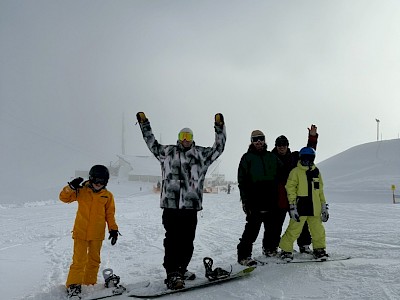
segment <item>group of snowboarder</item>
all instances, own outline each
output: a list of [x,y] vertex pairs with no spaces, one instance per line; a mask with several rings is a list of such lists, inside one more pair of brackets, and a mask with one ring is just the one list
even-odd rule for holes
[[[252,258],[252,247],[259,233],[260,227],[264,223],[263,254],[268,257],[276,256],[286,260],[293,260],[293,243],[297,238],[300,252],[313,254],[317,259],[326,256],[325,231],[322,223],[328,220],[329,214],[323,191],[323,183],[321,175],[314,163],[318,135],[316,126],[312,125],[309,129],[307,147],[291,153],[288,139],[283,135],[276,138],[274,150],[268,152],[264,132],[255,129],[251,134],[251,142],[248,150],[241,158],[238,170],[238,183],[243,209],[246,215],[246,225],[237,248],[238,263],[247,266],[257,265],[257,261]],[[160,206],[163,210],[162,221],[165,230],[163,266],[166,272],[165,283],[168,289],[175,290],[185,288],[185,280],[195,279],[195,275],[187,270],[193,254],[198,211],[202,210],[204,180],[209,167],[224,151],[226,140],[226,133],[224,117],[220,112],[216,114],[214,120],[215,141],[212,147],[195,146],[192,129],[184,127],[178,134],[177,144],[171,145],[163,145],[158,142],[153,133],[148,119],[143,112],[137,112],[136,117],[144,139],[149,149],[160,162],[162,174],[160,193]],[[100,252],[107,225],[112,246],[116,243],[119,233],[115,218],[115,203],[112,193],[106,189],[110,175],[108,169],[102,165],[94,165],[89,172],[89,180],[85,181],[79,177],[74,179],[63,188],[60,194],[60,200],[67,203],[78,201],[78,208],[73,231],[74,246],[72,262],[66,284],[70,297],[79,296],[81,292],[81,285],[91,285],[96,283],[100,260]],[[291,218],[286,233],[281,237],[283,222],[288,211]],[[309,248],[312,243],[313,251]]]

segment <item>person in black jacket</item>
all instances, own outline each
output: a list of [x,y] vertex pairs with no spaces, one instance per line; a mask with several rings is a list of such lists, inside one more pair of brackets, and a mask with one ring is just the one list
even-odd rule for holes
[[242,156],[238,170],[238,185],[243,209],[246,215],[246,223],[245,228],[237,248],[238,262],[243,265],[251,266],[256,264],[256,261],[251,258],[253,244],[257,239],[261,225],[264,224],[263,248],[268,249],[277,248],[280,240],[281,229],[280,224],[281,214],[285,215],[286,211],[282,212],[279,208],[278,203],[278,186],[283,166],[281,161],[272,152],[268,151],[264,133],[259,130],[254,130],[251,134],[251,143],[246,153]]
[[[286,216],[286,212],[289,210],[289,206],[285,186],[287,179],[291,170],[296,167],[299,159],[299,152],[297,151],[291,152],[288,139],[283,135],[276,138],[274,150],[270,151],[275,154],[282,162],[284,166],[283,179],[279,184],[279,207],[284,214],[280,213],[277,215],[281,218],[278,220],[282,232],[283,224]],[[312,254],[312,250],[310,249],[311,241],[311,237],[307,223],[306,223],[299,238],[297,240],[300,253],[305,253]],[[308,136],[307,147],[311,147],[316,151],[318,138],[317,126],[313,124],[308,129],[309,133]],[[263,249],[263,253],[267,256],[275,256],[277,253],[277,249]]]

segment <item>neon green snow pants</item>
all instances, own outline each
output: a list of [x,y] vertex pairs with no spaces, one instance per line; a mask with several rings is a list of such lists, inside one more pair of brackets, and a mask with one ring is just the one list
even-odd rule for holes
[[305,221],[307,221],[312,240],[313,249],[326,248],[325,229],[323,225],[321,220],[321,216],[300,216],[300,222],[297,222],[292,219],[290,219],[289,225],[281,239],[279,246],[283,251],[289,252],[293,252],[293,244],[301,234]]

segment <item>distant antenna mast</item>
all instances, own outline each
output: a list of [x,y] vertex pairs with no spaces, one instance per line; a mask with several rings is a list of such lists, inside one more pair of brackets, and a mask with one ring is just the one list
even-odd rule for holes
[[379,119],[375,119],[377,123],[377,141],[379,141],[379,126],[380,120]]
[[125,115],[123,112],[122,121],[122,141],[121,141],[122,143],[121,148],[122,146],[121,152],[122,150],[122,155],[123,155],[127,154],[125,152],[125,123],[124,118],[125,120]]

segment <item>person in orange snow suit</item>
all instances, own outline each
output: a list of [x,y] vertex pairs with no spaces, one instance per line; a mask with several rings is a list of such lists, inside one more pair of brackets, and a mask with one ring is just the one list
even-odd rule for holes
[[107,223],[111,245],[115,245],[117,241],[119,232],[115,219],[115,204],[113,194],[106,189],[109,178],[109,170],[104,165],[94,165],[89,172],[89,180],[85,181],[80,177],[74,179],[65,186],[60,193],[59,197],[61,201],[67,203],[78,202],[78,207],[75,220],[72,237],[74,240],[74,246],[72,262],[66,283],[69,298],[76,296],[80,297],[81,291],[81,285],[94,285],[97,281],[97,276],[100,264],[100,252],[105,235],[106,223]]
[[160,205],[163,210],[162,221],[165,231],[164,247],[165,252],[163,265],[167,274],[165,282],[168,289],[182,289],[185,285],[184,280],[194,278],[186,269],[192,257],[194,248],[194,241],[197,223],[197,212],[202,210],[203,188],[206,173],[210,165],[221,155],[224,150],[226,139],[225,125],[223,115],[218,112],[215,116],[214,128],[215,132],[215,141],[212,147],[204,147],[196,145],[193,139],[193,131],[189,128],[183,128],[178,134],[178,142],[173,145],[162,145],[155,138],[149,121],[143,112],[138,112],[136,116],[144,139],[149,149],[160,162],[162,174]]

